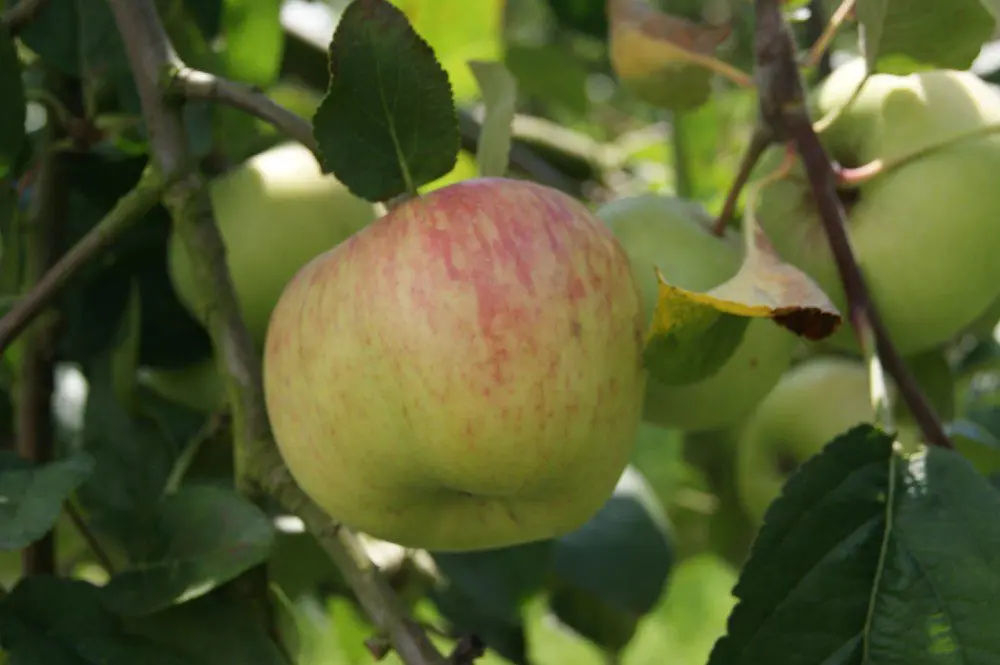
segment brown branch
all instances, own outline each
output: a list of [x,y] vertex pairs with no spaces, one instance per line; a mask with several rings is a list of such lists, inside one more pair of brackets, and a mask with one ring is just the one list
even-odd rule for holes
[[759,125],[752,132],[750,143],[741,160],[738,172],[729,190],[721,211],[716,220],[712,230],[715,235],[722,237],[730,221],[735,214],[739,198],[753,171],[764,153],[774,140],[769,130],[765,126]]
[[[25,337],[17,386],[18,390],[16,428],[18,454],[36,464],[47,464],[54,458],[55,436],[51,414],[55,380],[55,352],[58,316],[54,314],[38,321]],[[50,149],[55,136],[53,129],[49,126],[43,150],[31,212],[27,225],[24,249],[27,284],[35,284],[43,277],[55,259],[59,233],[66,215],[68,203],[60,154]],[[24,575],[54,574],[56,570],[55,533],[51,529],[45,536],[26,547],[22,553],[22,570]]]
[[[813,193],[816,205],[847,296],[849,316],[863,349],[877,353],[880,362],[896,383],[903,401],[909,409],[929,443],[948,448],[953,447],[940,420],[887,333],[850,244],[846,229],[846,213],[836,190],[837,171],[813,127],[805,101],[805,92],[795,59],[796,49],[790,29],[781,13],[780,0],[756,0],[755,46],[761,117],[774,133],[794,146],[802,162]],[[870,349],[869,334],[874,338],[875,349]]]
[[22,0],[5,11],[0,17],[0,22],[8,31],[12,36],[16,36],[25,26],[29,24],[48,3],[49,0]]
[[17,337],[45,308],[48,304],[87,264],[115,242],[123,233],[155,206],[161,196],[162,186],[158,177],[154,172],[147,170],[135,188],[119,200],[112,210],[72,248],[60,258],[0,320],[0,352],[6,349]]
[[163,200],[173,218],[174,232],[180,235],[191,258],[196,279],[205,286],[196,305],[206,323],[225,378],[232,415],[238,486],[243,490],[255,494],[254,480],[299,514],[340,569],[377,627],[388,636],[394,648],[407,665],[442,665],[446,662],[420,628],[413,623],[373,563],[362,552],[356,537],[345,528],[336,525],[294,484],[272,438],[263,398],[261,360],[253,346],[242,316],[227,264],[224,244],[213,216],[203,180],[193,169],[180,108],[172,104],[163,89],[185,66],[173,50],[152,0],[108,0],[122,37],[138,90],[156,165],[171,183]]
[[274,102],[259,90],[247,85],[187,67],[177,69],[167,84],[168,93],[189,100],[199,100],[208,101],[238,109],[269,123],[282,133],[304,145],[315,153],[317,148],[311,124],[307,119]]

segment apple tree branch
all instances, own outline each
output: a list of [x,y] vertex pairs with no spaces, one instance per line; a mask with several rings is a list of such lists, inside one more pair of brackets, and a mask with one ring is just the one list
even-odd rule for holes
[[871,297],[865,278],[851,248],[846,229],[846,214],[836,190],[837,170],[814,129],[808,111],[804,89],[796,58],[796,46],[790,29],[782,13],[781,0],[755,0],[755,77],[758,83],[760,119],[778,140],[790,144],[800,156],[848,301],[849,317],[866,355],[873,352],[897,385],[902,399],[911,412],[929,443],[948,448],[953,447],[940,420],[901,355],[892,342]]

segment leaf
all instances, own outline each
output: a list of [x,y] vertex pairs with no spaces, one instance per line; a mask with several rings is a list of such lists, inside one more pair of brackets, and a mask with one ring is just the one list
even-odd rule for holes
[[808,275],[779,259],[769,240],[751,215],[743,223],[745,250],[743,262],[738,272],[729,280],[704,293],[694,292],[671,285],[657,268],[659,296],[648,333],[644,357],[651,376],[668,385],[688,383],[710,376],[722,367],[738,346],[750,318],[769,318],[794,333],[813,341],[824,339],[833,333],[842,321],[842,317],[828,297]]
[[852,663],[865,662],[915,665],[958,662],[974,665],[996,662],[1000,655],[1000,637],[993,628],[1000,604],[1000,495],[959,454],[933,446],[906,458],[893,453],[893,438],[865,424],[833,440],[821,454],[807,461],[786,483],[784,495],[772,505],[734,593],[740,601],[730,618],[727,636],[717,643],[710,665],[734,665],[744,663]]
[[161,539],[159,551],[136,567],[115,575],[103,589],[105,602],[120,613],[134,615],[146,614],[201,596],[268,558],[275,538],[275,531],[268,516],[247,499],[230,489],[206,485],[186,487],[166,498],[154,516],[151,528]]
[[246,602],[215,592],[148,616],[123,618],[124,624],[130,633],[177,651],[194,662],[209,664],[272,665],[288,665],[278,645],[260,627],[258,619]]
[[405,193],[416,194],[418,188],[448,173],[455,165],[460,145],[456,112],[447,75],[438,62],[432,49],[412,28],[403,14],[386,0],[355,0],[345,10],[334,34],[329,51],[330,79],[327,93],[314,116],[314,129],[324,173],[332,173],[355,194],[370,201],[384,201]]
[[33,665],[42,663],[57,665],[209,665],[211,661],[191,660],[174,651],[171,645],[160,645],[128,633],[117,616],[102,605],[100,588],[81,580],[60,578],[44,575],[25,577],[0,604],[0,641],[10,658],[11,665]]
[[449,585],[458,589],[481,609],[484,614],[508,620],[516,620],[520,615],[521,605],[528,597],[542,588],[548,574],[552,541],[540,541],[528,544],[496,549],[457,553],[432,553],[436,566]]
[[76,453],[66,458],[43,465],[36,466],[12,452],[0,450],[0,550],[12,550],[24,548],[42,537],[52,529],[62,512],[64,502],[92,473],[94,465],[92,458],[85,453]]
[[612,496],[597,514],[582,527],[557,539],[553,547],[552,574],[564,584],[584,591],[620,610],[631,613],[638,617],[651,611],[663,594],[674,560],[674,555],[665,512],[645,479],[634,467],[629,466],[622,475]]
[[962,418],[946,424],[946,430],[957,450],[977,468],[984,475],[1000,472],[1000,407],[993,406],[968,409]]
[[137,283],[133,278],[128,301],[120,326],[120,341],[113,351],[111,357],[112,385],[118,402],[131,411],[135,408],[135,391],[138,378],[137,374],[141,345],[141,294]]
[[471,60],[496,60],[502,57],[505,46],[503,41],[505,10],[503,0],[475,0],[474,4],[466,0],[392,0],[393,4],[404,13],[415,31],[430,45],[448,76],[455,100],[470,101],[477,96],[478,87],[466,63]]
[[280,20],[281,0],[224,0],[221,29],[225,40],[224,58],[226,75],[247,84],[262,87],[270,86],[276,79],[280,70],[284,44],[284,37]]
[[515,114],[517,99],[517,81],[501,62],[469,61],[469,66],[476,78],[482,92],[485,109],[485,114],[477,148],[477,159],[480,177],[502,177],[506,175],[511,144],[512,122]]
[[951,0],[943,3],[936,0],[858,0],[855,10],[856,16],[864,35],[863,46],[870,71],[887,71],[892,68],[882,66],[888,59],[900,57],[931,67],[963,70],[969,68],[995,30],[997,20],[984,6],[981,0]]
[[21,67],[14,41],[4,28],[0,25],[0,181],[10,175],[20,155],[25,139],[26,105],[21,75]]
[[639,621],[638,615],[618,608],[583,590],[572,587],[561,587],[554,590],[549,600],[549,604],[556,618],[584,638],[611,654],[618,654],[627,646],[635,634]]
[[460,589],[452,587],[442,590],[434,590],[431,596],[441,615],[449,622],[452,634],[477,636],[489,649],[515,665],[529,665],[526,629],[524,621],[520,616],[513,618],[503,618],[487,612],[483,606],[462,593]]
[[610,23],[610,58],[615,73],[645,101],[660,107],[678,111],[696,108],[706,103],[711,95],[711,83],[714,73],[706,64],[717,62],[714,57],[715,50],[731,35],[731,25],[716,26],[703,25],[684,18],[663,13],[650,6],[646,0],[607,0]]

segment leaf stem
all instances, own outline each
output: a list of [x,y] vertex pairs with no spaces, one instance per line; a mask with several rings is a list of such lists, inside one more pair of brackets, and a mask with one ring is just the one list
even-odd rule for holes
[[831,17],[824,31],[812,46],[806,60],[807,66],[814,67],[818,65],[835,37],[843,24],[852,13],[856,4],[856,0],[843,0]]
[[66,511],[67,515],[79,534],[83,538],[91,552],[109,576],[115,575],[115,565],[73,502],[69,501],[66,506]]
[[110,246],[127,230],[157,204],[163,191],[162,182],[156,172],[147,168],[135,187],[118,201],[99,223],[94,227],[72,248],[60,258],[0,320],[0,352],[6,349],[17,337],[44,309],[53,298],[93,259]]

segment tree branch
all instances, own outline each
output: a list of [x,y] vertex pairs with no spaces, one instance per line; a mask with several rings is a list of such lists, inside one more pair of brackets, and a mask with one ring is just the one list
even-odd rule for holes
[[756,0],[755,50],[761,117],[777,136],[793,145],[798,153],[810,184],[818,211],[847,296],[850,319],[866,356],[877,354],[879,360],[898,386],[900,394],[929,443],[948,448],[953,447],[939,419],[885,329],[849,242],[845,211],[836,191],[837,172],[814,129],[807,109],[803,84],[796,64],[794,39],[782,13],[779,0]]
[[0,15],[0,23],[5,27],[12,36],[16,36],[26,25],[30,23],[47,4],[49,0],[22,0]]
[[378,628],[389,636],[395,649],[408,665],[439,665],[445,662],[423,631],[415,627],[372,563],[361,552],[358,542],[348,529],[337,526],[302,493],[284,465],[273,440],[263,398],[261,361],[245,326],[226,261],[225,246],[213,217],[203,179],[193,170],[180,109],[170,103],[164,89],[185,67],[173,50],[151,0],[108,0],[121,34],[134,75],[151,140],[155,163],[172,183],[163,199],[174,220],[174,232],[179,233],[192,260],[196,280],[205,286],[195,304],[207,326],[226,381],[232,417],[237,467],[237,480],[242,490],[255,490],[248,481],[255,480],[300,515],[341,570]]
[[189,100],[203,100],[225,105],[243,111],[268,123],[287,136],[301,143],[314,152],[317,148],[311,124],[307,119],[274,102],[259,90],[247,85],[190,68],[186,67],[177,70],[167,84],[167,93]]
[[83,267],[113,243],[129,228],[158,202],[162,193],[162,184],[157,174],[147,169],[138,183],[131,191],[119,200],[112,210],[71,249],[60,258],[0,320],[0,352],[6,349],[31,322],[44,310],[47,305],[78,273]]

